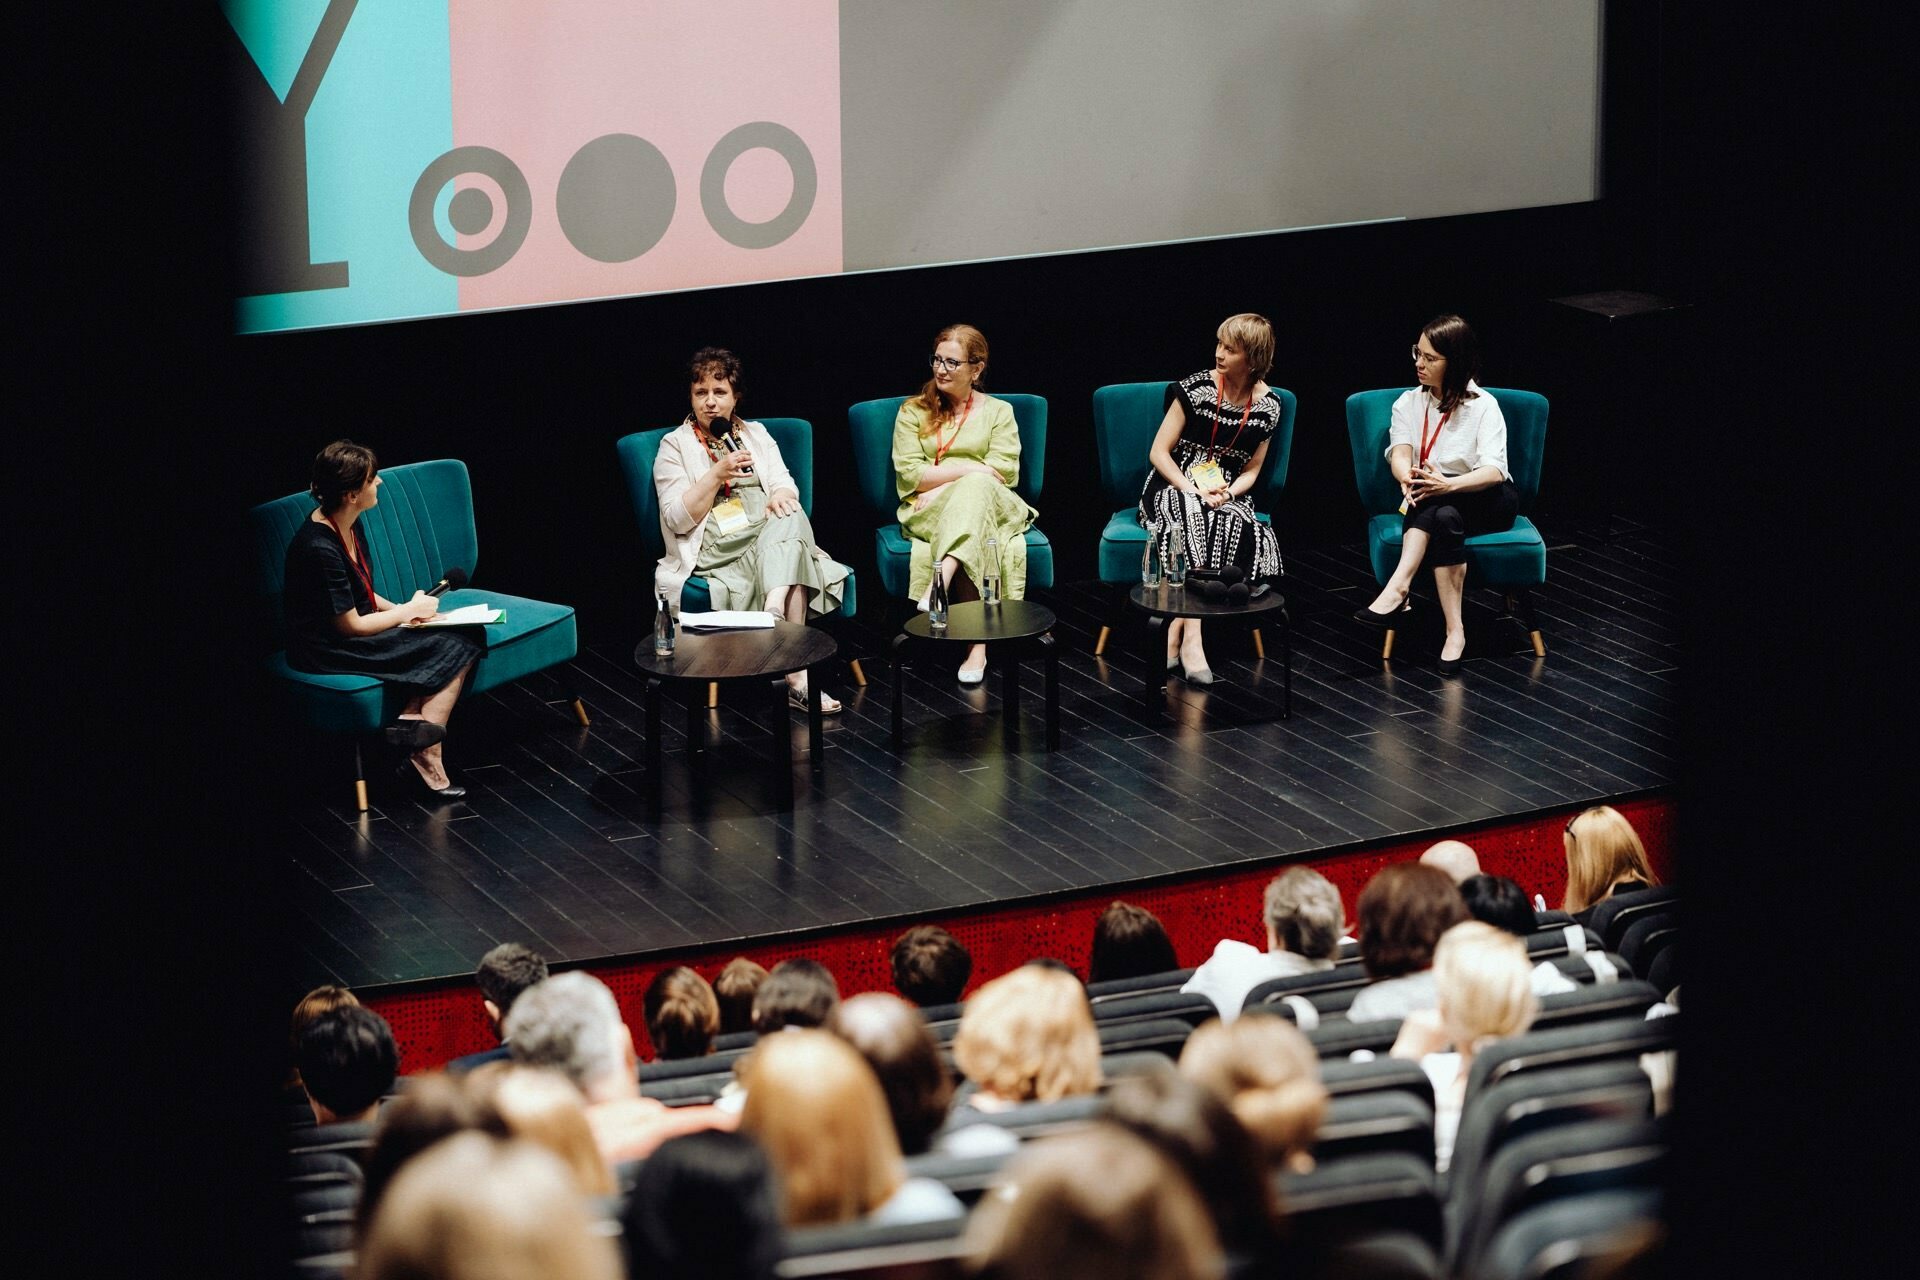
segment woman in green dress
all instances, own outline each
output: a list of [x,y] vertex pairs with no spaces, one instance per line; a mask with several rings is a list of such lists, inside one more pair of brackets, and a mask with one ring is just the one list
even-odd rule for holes
[[[896,419],[892,449],[900,505],[897,518],[912,541],[910,593],[923,611],[927,609],[934,572],[939,572],[952,602],[979,599],[978,584],[986,569],[988,539],[997,541],[1003,598],[1024,599],[1026,560],[1025,532],[1038,514],[1011,488],[1018,478],[1020,441],[1012,406],[979,389],[989,359],[986,338],[974,327],[958,323],[939,332],[930,361],[933,375],[918,395],[905,401]],[[961,684],[976,685],[984,679],[986,648],[975,644],[957,672]]]

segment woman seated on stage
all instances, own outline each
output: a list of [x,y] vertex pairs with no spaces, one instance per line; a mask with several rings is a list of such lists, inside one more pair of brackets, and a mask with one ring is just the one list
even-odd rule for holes
[[[958,323],[939,332],[930,361],[933,375],[918,394],[902,404],[894,429],[892,453],[900,500],[898,520],[913,541],[909,594],[926,610],[934,574],[937,570],[953,603],[979,599],[979,582],[987,566],[987,540],[997,539],[1002,599],[1024,599],[1026,572],[1025,531],[1038,514],[1012,490],[1019,472],[1020,440],[1012,406],[978,389],[988,363],[986,338],[974,327]],[[957,672],[961,684],[976,685],[984,679],[986,646],[974,645]]]
[[[730,351],[709,347],[696,352],[689,364],[691,410],[682,425],[665,436],[657,456],[654,477],[666,550],[655,571],[656,586],[677,614],[685,580],[696,573],[706,579],[714,610],[763,610],[794,624],[832,612],[841,604],[847,571],[816,547],[810,519],[801,508],[796,485],[771,434],[760,423],[737,418],[735,411],[743,389],[741,361]],[[803,670],[786,676],[793,705],[806,709],[807,674]],[[841,703],[823,693],[820,702],[825,713],[839,712]]]
[[[1213,366],[1167,386],[1166,412],[1149,452],[1150,470],[1139,503],[1138,519],[1156,541],[1163,564],[1169,556],[1173,530],[1180,529],[1187,564],[1203,571],[1235,569],[1249,586],[1281,574],[1281,559],[1273,529],[1257,520],[1250,492],[1258,480],[1272,435],[1281,421],[1282,403],[1263,380],[1272,367],[1275,343],[1271,322],[1255,313],[1231,316],[1217,328]],[[1167,628],[1167,667],[1192,684],[1214,683],[1203,647],[1199,619],[1172,619]]]
[[1659,886],[1643,844],[1626,817],[1609,805],[1590,807],[1569,821],[1563,834],[1567,865],[1567,884],[1562,909],[1583,921],[1596,905],[1616,892],[1627,892]]
[[1438,668],[1443,676],[1458,672],[1465,643],[1462,603],[1466,570],[1465,538],[1511,528],[1518,510],[1518,494],[1508,465],[1505,421],[1498,403],[1474,381],[1479,367],[1479,342],[1465,319],[1449,313],[1427,323],[1411,351],[1419,386],[1402,394],[1393,404],[1387,460],[1404,495],[1402,553],[1397,567],[1373,602],[1354,613],[1359,620],[1384,629],[1408,609],[1412,580],[1423,561],[1433,567],[1436,590],[1447,631]]
[[318,508],[296,531],[286,551],[283,597],[288,634],[287,660],[294,669],[319,674],[366,675],[403,688],[410,695],[395,724],[385,729],[386,740],[411,753],[396,769],[402,782],[440,800],[459,799],[466,791],[450,781],[441,755],[446,726],[468,671],[485,648],[475,629],[416,629],[410,625],[435,616],[439,600],[419,590],[408,602],[396,604],[375,593],[368,543],[357,519],[377,505],[380,482],[374,451],[347,439],[327,445],[315,459],[310,490]]

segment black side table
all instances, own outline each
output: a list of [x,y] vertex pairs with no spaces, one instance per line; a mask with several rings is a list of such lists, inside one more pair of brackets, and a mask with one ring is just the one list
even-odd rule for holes
[[1174,587],[1163,582],[1158,587],[1132,586],[1127,597],[1130,606],[1148,615],[1147,675],[1143,692],[1144,706],[1150,718],[1158,716],[1162,710],[1167,679],[1164,632],[1166,621],[1174,618],[1197,619],[1206,622],[1231,622],[1257,628],[1268,623],[1278,622],[1282,643],[1283,699],[1282,720],[1291,718],[1291,650],[1290,621],[1283,596],[1271,588],[1260,596],[1238,604],[1209,601],[1204,595],[1186,587]]
[[1045,664],[1045,742],[1047,751],[1059,748],[1057,647],[1050,632],[1057,619],[1048,607],[1024,600],[1005,600],[991,606],[975,601],[950,606],[948,626],[943,633],[931,630],[928,615],[917,613],[909,618],[893,642],[894,672],[891,716],[892,745],[897,752],[904,744],[902,688],[905,671],[904,650],[910,640],[989,645],[990,655],[998,644],[1002,669],[1002,704],[1009,731],[1017,727],[1019,707],[1018,643],[1007,643],[1033,639],[1041,649]]
[[812,768],[822,768],[823,730],[818,669],[838,652],[836,640],[821,630],[777,619],[773,628],[700,633],[681,630],[673,656],[655,656],[651,636],[635,647],[634,661],[645,679],[646,765],[650,782],[657,782],[660,763],[660,697],[663,684],[694,685],[686,690],[688,757],[703,749],[701,729],[707,699],[699,694],[708,683],[760,680],[766,684],[772,699],[773,768],[776,791],[783,804],[792,802],[791,751],[786,674],[805,669],[808,674],[809,743]]

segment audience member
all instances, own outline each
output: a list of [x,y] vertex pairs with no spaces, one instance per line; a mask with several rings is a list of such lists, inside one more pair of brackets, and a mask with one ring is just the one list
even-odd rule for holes
[[317,1125],[369,1123],[374,1120],[381,1098],[393,1090],[399,1053],[390,1028],[383,1018],[355,1002],[316,1016],[302,1032],[295,1061]]
[[831,972],[818,961],[796,957],[776,964],[755,994],[752,1009],[752,1029],[762,1036],[788,1027],[813,1028],[820,1026],[840,998],[837,984]]
[[1476,852],[1467,844],[1458,840],[1449,839],[1438,842],[1424,851],[1418,860],[1421,864],[1435,867],[1447,873],[1457,885],[1482,872]]
[[741,1130],[761,1143],[778,1174],[785,1222],[791,1227],[861,1220],[882,1225],[961,1218],[966,1210],[950,1190],[936,1180],[906,1177],[901,1152],[879,1083],[861,1056],[846,1042],[823,1030],[796,1028],[784,1034],[764,1037],[740,1065],[747,1096],[740,1123]]
[[502,1030],[507,1013],[521,992],[549,977],[548,964],[543,957],[521,943],[503,943],[492,948],[482,957],[475,971],[475,979],[482,995],[482,1007],[492,1034],[502,1042],[491,1049],[457,1058],[447,1063],[446,1070],[457,1075],[488,1062],[508,1060],[510,1052]]
[[1227,1023],[1238,1017],[1248,994],[1257,986],[1269,980],[1333,968],[1346,924],[1339,890],[1321,874],[1309,868],[1295,867],[1275,877],[1266,887],[1264,900],[1265,952],[1236,939],[1222,939],[1208,958],[1180,990],[1207,996]]
[[1617,892],[1650,888],[1660,884],[1651,868],[1644,846],[1628,820],[1611,806],[1602,805],[1586,809],[1568,822],[1563,836],[1567,865],[1567,886],[1562,908],[1584,923],[1594,905]]
[[[1027,964],[981,986],[966,1003],[953,1044],[955,1062],[976,1088],[965,1104],[976,1111],[997,1111],[1027,1101],[1050,1101],[1093,1092],[1101,1086],[1100,1041],[1083,985],[1068,971]],[[956,1125],[967,1118],[956,1114]]]
[[[1511,879],[1482,874],[1468,878],[1458,886],[1472,918],[1492,925],[1525,940],[1537,930],[1536,913],[1523,888]],[[1541,961],[1532,967],[1532,982],[1535,993],[1542,996],[1575,990],[1578,985],[1549,961]]]
[[640,1167],[622,1217],[629,1276],[637,1280],[772,1280],[782,1251],[781,1218],[773,1170],[763,1149],[749,1138],[732,1132],[708,1131],[680,1136],[662,1144]]
[[973,1274],[984,1280],[1217,1280],[1225,1273],[1220,1244],[1205,1205],[1182,1172],[1143,1138],[1105,1123],[1032,1143],[1008,1164],[1002,1189],[989,1194],[975,1210],[966,1237]]
[[1269,1166],[1307,1173],[1314,1166],[1311,1151],[1327,1109],[1328,1092],[1321,1080],[1319,1058],[1313,1045],[1293,1023],[1275,1014],[1258,1009],[1235,1021],[1209,1020],[1191,1033],[1177,1062],[1180,1074],[1213,1091],[1264,1149]]
[[505,1280],[510,1277],[538,1277],[542,1280],[621,1280],[621,1266],[616,1246],[592,1227],[588,1209],[558,1158],[532,1143],[465,1132],[447,1139],[408,1163],[396,1177],[367,1232],[354,1273],[357,1280]]
[[752,1007],[756,995],[769,972],[757,963],[744,957],[734,957],[718,974],[713,985],[720,1012],[720,1034],[735,1034],[752,1030]]
[[359,1001],[348,988],[326,983],[310,991],[297,1003],[292,1014],[288,1045],[288,1068],[287,1087],[290,1100],[299,1101],[305,1099],[297,1063],[300,1040],[307,1026],[317,1017],[341,1007],[359,1005]]
[[720,1025],[720,1010],[713,988],[693,969],[681,966],[662,971],[650,983],[643,997],[643,1012],[656,1058],[660,1060],[682,1059],[703,1056],[711,1051]]
[[404,1164],[443,1139],[468,1130],[478,1130],[502,1138],[508,1136],[507,1126],[483,1091],[464,1086],[462,1081],[439,1072],[421,1076],[384,1110],[371,1147],[362,1163],[364,1182],[356,1214],[357,1237],[363,1239],[387,1189]]
[[938,926],[920,925],[907,930],[896,940],[891,953],[892,981],[899,994],[920,1008],[957,1003],[972,973],[972,959],[965,947],[948,931]]
[[733,1128],[735,1117],[710,1106],[672,1108],[640,1094],[633,1038],[610,991],[592,975],[576,971],[556,975],[524,992],[508,1016],[506,1028],[516,1064],[556,1069],[580,1090],[587,1102],[587,1117],[604,1160],[610,1165],[646,1157],[660,1142],[678,1134],[712,1127]]
[[864,1058],[880,1084],[903,1155],[918,1155],[929,1151],[934,1134],[945,1124],[954,1086],[934,1038],[914,1007],[890,994],[874,992],[854,996],[839,1004],[828,1016],[823,1028],[844,1040]]
[[583,1196],[607,1200],[615,1195],[615,1180],[597,1145],[581,1091],[560,1073],[552,1070],[504,1063],[480,1068],[486,1078],[472,1080],[469,1088],[490,1101],[512,1137],[527,1139],[551,1151],[563,1161]]
[[[1515,936],[1482,921],[1468,921],[1448,928],[1435,950],[1432,968],[1437,1006],[1408,1013],[1391,1052],[1394,1057],[1417,1059],[1432,1081],[1435,1097],[1437,1167],[1443,1171],[1449,1162],[1472,1062],[1477,1053],[1498,1039],[1526,1031],[1538,1008],[1525,946]],[[1451,1043],[1454,1052],[1442,1052]]]
[[1347,1014],[1352,1021],[1398,1019],[1416,1010],[1434,1008],[1434,984],[1430,968],[1435,945],[1445,930],[1469,917],[1457,886],[1444,871],[1412,861],[1384,867],[1363,889],[1357,905],[1360,951],[1365,972],[1374,981],[1357,994]]
[[1162,923],[1153,913],[1123,901],[1115,901],[1098,918],[1094,931],[1088,983],[1097,983],[1167,972],[1180,968],[1173,945]]

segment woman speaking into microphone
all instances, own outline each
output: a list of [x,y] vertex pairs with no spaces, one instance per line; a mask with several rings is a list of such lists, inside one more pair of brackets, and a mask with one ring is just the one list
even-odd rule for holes
[[373,588],[373,568],[365,534],[358,526],[359,517],[377,505],[380,480],[373,450],[346,439],[322,448],[314,463],[310,491],[318,507],[294,534],[286,552],[283,600],[288,631],[287,658],[293,669],[319,674],[354,674],[374,677],[404,689],[409,697],[395,724],[384,730],[387,740],[410,754],[396,769],[402,783],[440,801],[458,799],[466,793],[448,777],[441,753],[446,726],[469,669],[483,651],[483,643],[463,629],[416,629],[410,625],[435,616],[439,601],[422,590],[400,605],[382,598]]

